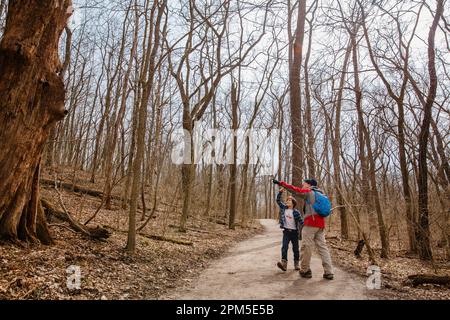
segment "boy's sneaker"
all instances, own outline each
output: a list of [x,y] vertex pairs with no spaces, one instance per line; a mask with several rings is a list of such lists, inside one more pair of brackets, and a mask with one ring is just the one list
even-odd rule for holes
[[308,278],[308,279],[312,278],[312,272],[309,268],[309,270],[305,272],[300,271],[299,273],[302,278]]
[[281,270],[286,271],[287,269],[287,260],[282,260],[282,261],[277,263],[277,265]]
[[297,271],[301,270],[300,269],[299,265],[299,261],[294,261],[294,269]]
[[334,279],[334,275],[332,274],[325,274],[324,273],[323,278],[329,280],[333,280]]

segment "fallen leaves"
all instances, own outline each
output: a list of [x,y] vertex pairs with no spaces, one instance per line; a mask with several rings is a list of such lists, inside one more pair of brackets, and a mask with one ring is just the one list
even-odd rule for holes
[[[11,245],[0,245],[0,299],[45,299],[60,300],[75,299],[80,300],[97,299],[101,300],[148,299],[157,299],[169,291],[191,282],[207,266],[209,262],[225,253],[228,247],[237,241],[244,239],[259,232],[259,228],[228,230],[226,226],[216,225],[214,231],[202,229],[197,225],[192,225],[185,234],[178,233],[176,228],[161,224],[162,219],[153,219],[143,231],[147,234],[156,234],[158,230],[164,230],[164,234],[159,234],[153,239],[141,236],[137,237],[137,253],[132,257],[128,256],[124,249],[126,242],[127,233],[113,232],[107,242],[94,241],[63,228],[52,228],[51,232],[57,244],[52,246],[25,246],[21,248]],[[90,196],[83,196],[83,211],[78,211],[80,207],[80,196],[65,190],[61,190],[62,198],[68,211],[79,221],[85,221],[98,207],[100,199]],[[101,209],[94,223],[103,226],[109,226],[116,229],[126,229],[128,212],[118,209],[114,211]],[[81,289],[68,290],[67,280],[70,275],[67,271],[69,266],[79,266],[81,271]],[[55,192],[50,189],[43,189],[42,194],[58,203]],[[163,239],[178,239],[180,243],[171,243]],[[167,221],[177,220],[175,216]]]
[[[406,281],[411,274],[419,274],[450,275],[450,263],[444,260],[431,263],[422,261],[417,258],[400,251],[393,251],[390,259],[378,259],[379,266],[381,270],[382,278],[382,290],[373,290],[372,293],[382,299],[415,299],[426,300],[430,299],[437,300],[450,300],[450,291],[448,287],[437,285],[430,285],[426,284],[414,287],[410,283]],[[370,264],[367,255],[364,251],[360,260],[353,255],[353,250],[356,245],[354,241],[346,241],[338,239],[327,238],[332,253],[333,261],[343,269],[357,274],[365,278],[367,277],[367,269]],[[375,248],[377,256],[379,256],[379,250]]]

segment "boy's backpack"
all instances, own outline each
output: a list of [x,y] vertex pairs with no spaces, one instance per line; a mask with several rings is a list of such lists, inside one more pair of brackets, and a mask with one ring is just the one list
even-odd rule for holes
[[316,213],[322,217],[328,217],[331,213],[332,206],[330,201],[327,196],[319,192],[314,191],[315,197],[315,201],[312,207]]

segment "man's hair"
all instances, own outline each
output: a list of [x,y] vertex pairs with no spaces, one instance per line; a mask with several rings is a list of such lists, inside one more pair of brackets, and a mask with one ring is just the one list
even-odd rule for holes
[[317,187],[318,185],[317,181],[314,179],[306,179],[303,181],[309,184],[309,185],[313,187]]
[[288,199],[292,199],[291,200],[293,204],[293,208],[296,208],[297,204],[297,203],[296,199],[292,196],[288,196]]

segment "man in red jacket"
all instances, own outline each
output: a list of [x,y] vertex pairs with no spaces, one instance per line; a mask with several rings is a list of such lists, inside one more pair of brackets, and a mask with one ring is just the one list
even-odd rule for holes
[[293,186],[282,181],[278,181],[274,179],[273,183],[281,186],[287,189],[300,194],[301,197],[306,200],[305,203],[303,215],[304,221],[302,232],[301,265],[300,276],[304,278],[312,278],[312,272],[310,268],[310,264],[314,243],[322,260],[322,264],[324,268],[323,278],[330,280],[334,279],[331,257],[328,249],[326,245],[325,234],[325,219],[316,213],[313,208],[313,205],[315,201],[315,192],[323,193],[317,186],[317,181],[313,179],[305,179],[301,188]]

